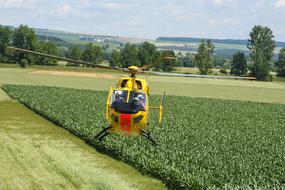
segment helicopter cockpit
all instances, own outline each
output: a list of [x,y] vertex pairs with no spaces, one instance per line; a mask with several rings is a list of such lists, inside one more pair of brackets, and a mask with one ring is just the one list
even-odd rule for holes
[[115,109],[116,112],[126,114],[135,114],[139,112],[140,111],[146,111],[146,95],[144,92],[140,91],[119,90],[114,90],[112,95],[110,101],[111,102],[110,107]]

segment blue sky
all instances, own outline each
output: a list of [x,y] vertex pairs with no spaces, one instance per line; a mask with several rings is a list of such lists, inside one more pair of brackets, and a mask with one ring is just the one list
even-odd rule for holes
[[159,36],[203,37],[210,38],[224,38],[243,39],[248,38],[249,32],[254,25],[265,25],[270,27],[274,32],[277,41],[285,41],[285,0],[180,0],[80,0],[0,0],[0,24],[17,26],[20,24],[27,24],[34,27],[53,29],[85,33],[121,36],[154,39]]

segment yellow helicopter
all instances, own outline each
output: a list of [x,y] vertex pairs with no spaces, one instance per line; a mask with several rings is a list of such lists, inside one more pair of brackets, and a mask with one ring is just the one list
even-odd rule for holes
[[164,105],[165,93],[163,94],[160,105],[156,107],[149,106],[149,101],[148,99],[150,90],[146,80],[140,78],[136,78],[137,73],[142,70],[135,66],[130,66],[127,70],[129,73],[129,77],[120,78],[117,84],[116,88],[110,87],[109,94],[107,99],[106,108],[106,119],[109,121],[110,125],[109,127],[103,129],[96,137],[100,141],[109,134],[114,133],[118,133],[125,136],[138,136],[142,135],[152,142],[151,143],[155,144],[155,140],[151,137],[150,133],[146,129],[148,124],[149,110],[150,108],[159,109],[159,123],[163,122],[162,121]]
[[[108,135],[112,133],[117,133],[126,136],[143,136],[147,138],[152,144],[156,144],[155,140],[151,136],[147,130],[149,113],[149,109],[159,109],[159,123],[163,122],[162,121],[164,107],[165,91],[161,99],[161,102],[159,106],[149,106],[149,95],[150,89],[148,84],[146,80],[135,77],[140,72],[144,72],[145,68],[139,68],[135,66],[131,66],[126,69],[117,68],[99,65],[97,65],[79,60],[74,60],[29,50],[13,47],[9,46],[8,49],[14,51],[19,51],[45,57],[57,59],[84,65],[88,65],[93,67],[106,68],[114,69],[124,71],[129,73],[129,77],[120,78],[115,88],[111,87],[109,93],[106,104],[106,118],[110,123],[109,127],[104,128],[104,129],[94,137],[100,141]],[[172,58],[165,58],[168,59],[174,59]]]

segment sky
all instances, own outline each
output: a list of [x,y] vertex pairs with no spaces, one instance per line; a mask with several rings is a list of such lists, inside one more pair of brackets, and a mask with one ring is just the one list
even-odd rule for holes
[[270,27],[273,31],[277,41],[285,41],[285,0],[0,0],[0,24],[16,26],[23,24],[38,28],[62,30],[82,33],[130,37],[150,39],[154,39],[160,36],[193,37],[231,39],[247,39],[250,31],[254,25],[261,25]]

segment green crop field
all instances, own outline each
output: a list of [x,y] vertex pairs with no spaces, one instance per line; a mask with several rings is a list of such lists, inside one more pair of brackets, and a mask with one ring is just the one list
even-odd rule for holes
[[[101,143],[95,140],[94,136],[102,127],[107,125],[104,116],[104,106],[107,93],[101,91],[81,90],[53,87],[19,86],[5,85],[4,89],[11,96],[17,99],[36,112],[75,134],[94,146],[99,150],[128,163],[141,171],[163,180],[170,188],[207,189],[285,189],[285,183],[285,147],[285,130],[284,126],[285,120],[285,105],[211,99],[195,98],[176,96],[166,96],[166,111],[163,126],[156,125],[155,111],[151,113],[150,130],[159,144],[156,148],[143,138],[128,138],[115,135],[111,136]],[[159,96],[151,96],[151,104],[159,101]]]

